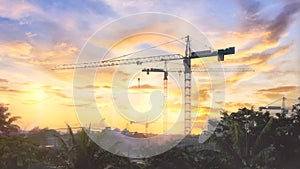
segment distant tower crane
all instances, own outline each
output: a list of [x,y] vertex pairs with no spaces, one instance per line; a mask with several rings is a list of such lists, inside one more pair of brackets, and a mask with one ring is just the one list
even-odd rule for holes
[[[259,111],[268,110],[266,111],[273,110],[281,111],[282,114],[288,114],[289,112],[289,108],[287,106],[286,102],[289,101],[297,101],[294,99],[289,99],[285,97],[282,97],[270,103],[265,106],[261,106],[259,107]],[[275,106],[276,103],[280,103],[281,101],[281,106]]]
[[166,133],[167,131],[168,119],[167,121],[168,116],[167,107],[168,91],[168,72],[166,67],[167,63],[165,60],[165,69],[152,68],[148,69],[143,69],[142,72],[147,72],[148,76],[150,72],[162,72],[164,73],[164,77],[163,79],[164,83],[163,87],[164,85],[164,96],[165,106],[164,104],[165,110],[163,114],[163,133]]
[[[236,53],[235,52],[235,47],[230,47],[225,49],[221,49],[214,51],[210,50],[191,52],[190,43],[190,37],[186,35],[186,43],[185,56],[180,55],[182,54],[177,54],[161,55],[145,57],[137,58],[119,59],[123,56],[117,58],[113,58],[108,60],[82,63],[68,64],[57,65],[57,66],[53,68],[54,70],[77,69],[104,67],[123,65],[135,64],[140,65],[143,63],[156,62],[164,62],[178,60],[183,60],[184,70],[184,135],[190,134],[191,130],[191,87],[192,89],[191,82],[191,60],[194,59],[206,57],[218,56],[218,61],[224,61],[224,56]],[[123,57],[128,56],[127,54]]]

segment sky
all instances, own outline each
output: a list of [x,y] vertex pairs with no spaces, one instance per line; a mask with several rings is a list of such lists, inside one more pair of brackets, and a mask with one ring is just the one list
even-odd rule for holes
[[[296,0],[259,1],[247,0],[218,1],[214,0],[187,1],[133,0],[124,1],[114,0],[89,0],[85,1],[69,0],[62,1],[58,0],[41,1],[37,0],[19,1],[1,0],[0,8],[0,102],[8,105],[10,112],[14,115],[23,117],[17,122],[23,130],[29,130],[34,127],[64,128],[67,123],[73,126],[79,126],[78,111],[86,111],[92,125],[101,127],[103,121],[114,128],[127,128],[144,132],[144,124],[133,124],[121,114],[129,110],[123,90],[127,90],[130,107],[145,113],[152,106],[149,100],[151,92],[155,90],[163,92],[163,85],[162,74],[158,73],[144,74],[135,72],[149,65],[163,68],[164,64],[143,65],[144,67],[132,66],[100,69],[94,74],[86,70],[78,71],[74,77],[74,70],[55,71],[51,69],[57,65],[76,62],[79,56],[86,54],[84,61],[98,61],[104,59],[93,53],[83,51],[110,51],[105,59],[116,57],[144,49],[174,40],[170,36],[147,33],[132,35],[122,39],[116,32],[126,29],[136,28],[137,33],[142,29],[146,32],[150,32],[154,29],[158,29],[171,32],[185,31],[185,27],[177,27],[180,21],[168,22],[155,25],[149,21],[144,26],[140,20],[127,23],[119,22],[121,18],[143,13],[153,12],[179,18],[197,27],[208,40],[211,48],[216,49],[235,46],[237,54],[226,57],[224,62],[216,63],[209,60],[193,61],[193,68],[205,63],[217,64],[226,67],[243,66],[255,70],[250,72],[243,72],[223,73],[224,78],[223,83],[224,99],[220,101],[214,99],[214,95],[217,91],[212,86],[211,74],[203,73],[193,73],[195,84],[192,93],[193,110],[196,114],[194,133],[199,133],[211,114],[219,114],[212,108],[224,105],[223,109],[230,112],[242,107],[255,107],[264,106],[285,96],[293,103],[300,95],[299,63],[300,43],[300,2]],[[182,109],[182,91],[179,86],[182,85],[183,76],[178,73],[170,73],[168,84],[168,126],[173,126],[179,118],[180,124],[176,124],[175,130],[179,131],[183,129],[183,116],[179,113]],[[184,53],[184,46],[182,41],[161,46],[157,49],[153,49],[138,56],[179,53]],[[149,122],[149,132],[158,133],[162,130],[162,115],[159,119]],[[96,102],[96,107],[101,110],[102,115],[101,119],[95,118],[87,113],[91,110],[91,102]],[[97,37],[97,31],[104,30],[112,23],[120,23],[119,27],[107,31],[105,36]],[[197,37],[192,37],[191,46],[197,46]],[[81,93],[78,100],[74,101],[74,91]],[[168,64],[169,69],[176,67],[180,62]],[[76,75],[79,79],[80,83],[73,84]],[[94,83],[87,83],[92,78]],[[141,79],[139,85],[137,78]],[[119,110],[114,109],[119,106]]]

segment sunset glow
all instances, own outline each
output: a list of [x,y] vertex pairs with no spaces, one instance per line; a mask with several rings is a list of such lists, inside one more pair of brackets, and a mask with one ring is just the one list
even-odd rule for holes
[[[127,105],[122,104],[124,98],[118,98],[114,101],[113,91],[120,95],[125,88],[129,92],[128,97],[133,108],[141,112],[147,112],[151,107],[150,96],[152,91],[159,91],[163,96],[163,73],[152,73],[148,75],[144,72],[133,74],[131,73],[149,67],[165,68],[163,62],[139,65],[129,65],[97,69],[93,84],[87,82],[91,70],[80,70],[81,83],[74,83],[74,70],[67,70],[55,71],[51,69],[58,65],[76,62],[84,47],[109,51],[104,59],[94,53],[86,53],[86,61],[99,61],[117,57],[174,40],[172,37],[151,33],[155,28],[176,34],[179,30],[176,22],[169,22],[164,24],[140,26],[142,30],[149,33],[132,35],[122,40],[115,32],[123,28],[109,29],[106,37],[90,38],[100,29],[122,17],[128,16],[139,13],[150,12],[166,13],[178,17],[192,24],[200,30],[210,42],[213,49],[221,49],[232,46],[236,46],[236,54],[225,57],[225,61],[221,63],[223,67],[249,67],[256,72],[224,72],[225,96],[225,103],[213,102],[213,97],[218,91],[212,88],[211,75],[206,72],[193,73],[195,84],[192,93],[193,111],[198,116],[195,120],[193,133],[200,133],[208,118],[217,117],[218,112],[214,112],[213,108],[224,103],[224,110],[235,111],[240,107],[257,108],[266,105],[284,96],[290,99],[298,99],[300,92],[300,59],[299,55],[300,51],[300,3],[296,1],[265,1],[261,2],[237,0],[222,4],[218,1],[144,1],[90,0],[83,4],[78,1],[40,1],[36,0],[24,1],[16,1],[2,0],[0,4],[0,103],[9,104],[9,111],[14,115],[22,116],[18,123],[24,130],[29,130],[36,126],[54,128],[64,128],[67,123],[73,126],[80,126],[75,109],[79,108],[88,112],[92,109],[94,100],[98,109],[102,113],[103,119],[93,119],[90,123],[96,128],[103,128],[104,123],[115,128],[123,129],[128,128],[132,131],[145,132],[145,123],[131,122],[115,110],[116,104],[124,111],[129,111]],[[183,92],[180,88],[183,82],[184,73],[170,72],[168,82],[168,127],[172,126],[177,119],[182,119],[182,124],[175,127],[179,134],[183,132],[183,117],[179,115],[183,108]],[[185,45],[183,40],[164,45],[137,54],[132,57],[144,57],[165,54],[184,54]],[[162,133],[163,119],[161,115],[157,120],[149,123],[149,133]],[[217,57],[193,60],[193,69],[217,62]],[[73,99],[74,90],[86,93],[93,91],[93,97],[82,94],[82,99],[76,103]],[[168,69],[182,68],[182,60],[168,64]],[[203,50],[196,48],[206,41],[199,42],[192,38],[191,47],[195,50]],[[123,27],[134,27],[136,23],[129,23]],[[123,82],[128,81],[128,85]]]

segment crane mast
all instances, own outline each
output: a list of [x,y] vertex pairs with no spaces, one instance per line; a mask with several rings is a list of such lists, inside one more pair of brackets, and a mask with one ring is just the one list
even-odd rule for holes
[[190,41],[189,36],[187,36],[186,43],[186,45],[185,56],[183,60],[184,68],[184,118],[184,133],[185,135],[190,134],[191,130],[191,56]]
[[[136,58],[120,59],[120,57],[106,60],[102,61],[98,61],[81,63],[71,64],[64,64],[55,66],[52,70],[78,69],[105,67],[123,65],[128,65],[133,64],[140,65],[144,63],[157,62],[163,62],[167,63],[167,61],[183,60],[184,70],[184,135],[190,134],[191,130],[191,115],[192,111],[191,102],[191,88],[192,90],[191,81],[192,81],[191,74],[192,73],[191,68],[191,59],[201,58],[205,57],[218,56],[218,61],[224,61],[224,55],[229,55],[235,53],[235,48],[231,47],[224,49],[220,49],[215,51],[209,50],[192,52],[190,46],[190,36],[186,36],[185,57],[180,54],[175,54],[161,55],[145,57]],[[165,74],[164,82],[165,102],[167,102],[167,74],[168,74],[167,70],[160,69],[154,70],[152,71],[160,72],[164,72]],[[164,123],[167,123],[167,117],[168,116],[164,115]],[[167,124],[164,124],[164,131],[168,130],[167,129]],[[244,71],[242,69],[238,71]],[[148,126],[145,127],[148,128]],[[126,56],[128,55],[123,55]]]
[[168,101],[168,78],[167,65],[167,61],[165,61],[165,65],[164,80],[164,95],[165,105],[165,109],[163,117],[163,133],[167,133],[168,127],[168,103],[167,105]]
[[163,84],[164,82],[163,86],[164,90],[164,99],[165,103],[164,107],[165,107],[163,115],[163,133],[166,133],[168,128],[168,112],[167,108],[168,92],[168,74],[167,67],[167,63],[165,60],[165,69],[152,68],[148,69],[143,69],[142,72],[146,72],[149,75],[150,72],[160,72],[164,73]]

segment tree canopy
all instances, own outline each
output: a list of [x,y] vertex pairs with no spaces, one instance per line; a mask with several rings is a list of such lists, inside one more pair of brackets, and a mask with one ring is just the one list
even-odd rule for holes
[[[183,147],[179,146],[172,149],[162,154],[143,160],[143,164],[134,163],[130,159],[112,154],[101,148],[88,137],[89,130],[80,129],[76,134],[68,124],[68,133],[62,134],[56,131],[47,128],[41,129],[37,127],[25,135],[19,132],[21,127],[13,123],[21,117],[12,116],[8,111],[7,105],[0,104],[0,168],[11,169],[46,169],[50,168],[73,169],[87,168],[92,169],[112,168],[127,169],[163,169],[167,168],[182,169],[184,168],[195,169],[207,168],[214,169],[220,168],[225,169],[250,169],[254,168],[269,169],[298,169],[300,165],[300,97],[299,103],[295,104],[291,113],[289,115],[278,113],[274,116],[267,112],[263,113],[252,109],[242,108],[235,112],[230,113],[225,111],[221,113],[221,120],[212,122],[216,125],[216,131],[211,131],[211,136],[203,143]],[[47,148],[49,137],[58,139],[59,146]]]
[[0,134],[2,134],[7,135],[13,132],[18,132],[20,129],[21,128],[17,125],[13,123],[22,117],[16,116],[9,117],[12,115],[10,114],[12,113],[8,112],[8,108],[5,104],[1,103],[0,104]]

